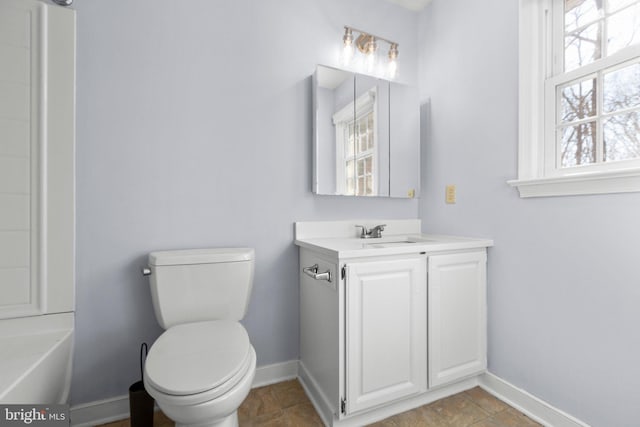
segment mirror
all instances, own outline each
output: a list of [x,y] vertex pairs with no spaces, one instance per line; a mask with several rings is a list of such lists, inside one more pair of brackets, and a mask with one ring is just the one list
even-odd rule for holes
[[414,88],[374,77],[319,65],[313,78],[314,132],[313,190],[315,194],[335,195],[397,197],[417,197],[419,185],[419,115],[418,93]]

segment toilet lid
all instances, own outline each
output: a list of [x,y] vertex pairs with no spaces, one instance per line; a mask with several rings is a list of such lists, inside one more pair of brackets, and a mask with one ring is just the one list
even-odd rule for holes
[[164,332],[151,347],[145,365],[146,380],[155,388],[162,392],[173,395],[185,395],[199,393],[219,387],[240,370],[249,354],[250,344],[246,330],[239,322],[220,320],[177,325]]

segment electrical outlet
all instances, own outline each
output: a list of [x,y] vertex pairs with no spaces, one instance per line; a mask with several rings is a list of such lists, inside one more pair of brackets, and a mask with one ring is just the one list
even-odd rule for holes
[[454,185],[447,185],[445,191],[445,200],[447,204],[455,204],[456,202],[456,186]]

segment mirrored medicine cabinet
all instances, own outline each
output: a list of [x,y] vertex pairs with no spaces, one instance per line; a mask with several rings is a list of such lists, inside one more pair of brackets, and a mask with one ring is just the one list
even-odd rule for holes
[[416,88],[395,82],[325,66],[319,65],[313,77],[313,193],[324,195],[370,196],[408,198],[418,197],[420,181],[420,117],[419,96]]

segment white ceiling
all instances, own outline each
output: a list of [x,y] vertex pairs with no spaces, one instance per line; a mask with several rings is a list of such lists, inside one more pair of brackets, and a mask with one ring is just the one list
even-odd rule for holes
[[413,11],[419,11],[423,9],[431,0],[386,0],[389,2],[394,3]]

